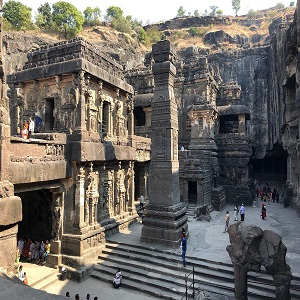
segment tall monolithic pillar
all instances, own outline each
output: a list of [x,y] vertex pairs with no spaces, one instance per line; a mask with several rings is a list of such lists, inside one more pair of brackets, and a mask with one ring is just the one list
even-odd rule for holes
[[175,51],[168,40],[164,40],[157,43],[152,46],[152,54],[154,59],[153,70],[155,85],[154,95],[152,103],[151,126],[151,161],[149,181],[149,203],[145,212],[141,240],[147,242],[161,244],[175,248],[179,246],[181,238],[181,228],[183,227],[187,231],[186,205],[180,201],[179,176],[178,145],[178,120],[177,105],[175,100],[173,87],[176,70],[174,65],[175,61]]
[[[14,188],[13,184],[9,182],[10,166],[10,124],[8,100],[6,94],[6,85],[2,53],[2,17],[0,17],[0,247],[1,251],[0,260],[0,268],[7,270],[13,270],[16,255],[18,223],[22,218],[22,207],[21,198],[14,196]],[[0,0],[0,11],[2,11],[2,0]]]

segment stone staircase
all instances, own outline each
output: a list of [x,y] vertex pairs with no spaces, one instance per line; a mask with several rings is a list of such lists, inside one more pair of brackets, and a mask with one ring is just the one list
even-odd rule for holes
[[[191,271],[194,265],[195,271],[195,291],[205,290],[219,294],[226,295],[229,299],[234,297],[234,287],[233,283],[234,277],[232,265],[226,263],[211,261],[190,256],[187,256],[187,267],[183,268],[180,255],[167,251],[163,251],[150,247],[125,243],[118,243],[111,241],[107,241],[106,248],[99,257],[99,260],[91,274],[91,277],[107,282],[111,283],[117,268],[121,268],[123,276],[122,285],[124,288],[136,290],[153,297],[168,299],[180,299],[185,298],[185,275]],[[275,299],[274,285],[271,276],[264,272],[258,273],[250,272],[248,275],[248,299]],[[300,277],[296,277],[292,282],[291,291],[291,300],[300,299]],[[192,279],[188,277],[188,284],[192,284]],[[191,290],[187,293],[191,296]]]
[[29,284],[32,288],[40,290],[44,290],[49,286],[53,284],[59,280],[60,274],[57,269],[50,269],[46,274],[42,274],[40,271],[39,274],[40,275],[35,281],[29,282]]
[[195,217],[195,212],[196,204],[192,203],[189,203],[187,207],[187,209],[186,216],[189,217]]

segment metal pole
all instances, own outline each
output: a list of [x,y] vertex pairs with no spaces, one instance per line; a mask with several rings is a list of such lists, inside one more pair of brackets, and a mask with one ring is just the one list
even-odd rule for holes
[[194,275],[195,275],[194,266],[193,267],[193,296],[192,297],[194,300],[195,296],[195,291],[194,286],[195,282]]
[[188,293],[187,280],[187,275],[185,275],[185,279],[186,291],[186,300],[188,300]]

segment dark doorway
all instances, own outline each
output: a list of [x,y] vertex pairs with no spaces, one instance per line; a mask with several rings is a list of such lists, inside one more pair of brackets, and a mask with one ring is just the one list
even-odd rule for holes
[[196,205],[197,201],[197,182],[189,181],[188,184],[188,195],[189,203],[195,203]]
[[142,107],[138,106],[140,107],[135,107],[134,109],[135,125],[136,126],[145,126],[146,118],[146,117],[143,107]]
[[44,128],[46,132],[52,131],[54,128],[54,99],[52,98],[48,98],[50,99],[46,99],[45,104],[45,117]]
[[31,238],[33,240],[43,241],[51,239],[52,221],[52,213],[51,209],[52,199],[52,194],[47,190],[39,190],[35,191],[24,192],[16,194],[17,196],[21,197],[22,201],[22,220],[19,224],[18,229],[18,233],[19,237],[27,238]]

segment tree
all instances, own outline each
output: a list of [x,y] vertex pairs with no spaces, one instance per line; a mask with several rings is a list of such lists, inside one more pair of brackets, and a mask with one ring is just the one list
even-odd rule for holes
[[277,3],[275,7],[277,9],[281,9],[285,8],[285,5],[281,2],[279,3]]
[[186,10],[182,7],[184,6],[180,6],[180,7],[177,12],[177,17],[181,17],[185,16],[186,12]]
[[217,16],[219,16],[223,15],[223,13],[222,9],[218,9],[216,12]]
[[46,3],[41,5],[38,9],[38,13],[39,13],[36,18],[36,25],[41,28],[51,28],[52,26],[52,15],[51,6],[46,1]]
[[196,9],[194,12],[194,16],[196,17],[200,17],[200,14],[198,10]]
[[218,8],[219,7],[215,5],[211,5],[213,6],[210,6],[211,11],[210,16],[215,17],[216,16],[216,12]]
[[110,22],[111,21],[115,18],[119,18],[123,17],[123,11],[120,7],[114,6],[109,6],[111,7],[107,8],[106,15],[105,17],[106,21]]
[[102,13],[100,8],[96,7],[95,8],[87,7],[83,12],[85,20],[84,21],[84,25],[91,26],[99,25],[100,23],[101,13]]
[[84,22],[84,18],[80,11],[74,6],[72,4],[62,1],[60,1],[55,3],[52,7],[53,11],[53,21],[58,29],[58,30],[62,30],[64,33],[65,38],[72,37],[76,36],[80,31],[81,33],[83,22]]
[[3,16],[7,21],[13,25],[14,29],[20,30],[27,29],[31,29],[33,28],[33,24],[31,18],[31,10],[33,10],[20,2],[14,1],[10,1],[4,4],[3,9]]
[[247,16],[248,14],[248,18],[253,19],[255,19],[257,17],[258,13],[259,12],[252,9],[249,10]]
[[292,7],[296,6],[295,5],[295,2],[293,1],[291,2],[290,2],[289,6]]
[[236,17],[238,13],[238,12],[240,9],[240,0],[232,0],[232,7],[235,12]]

